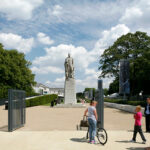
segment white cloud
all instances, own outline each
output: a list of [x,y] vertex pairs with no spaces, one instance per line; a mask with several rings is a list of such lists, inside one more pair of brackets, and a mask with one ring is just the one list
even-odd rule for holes
[[60,74],[65,73],[63,72],[65,71],[60,68],[52,66],[47,66],[43,67],[45,66],[39,68],[35,66],[31,68],[32,71],[37,74],[46,74],[51,73]]
[[130,7],[132,8],[127,8],[124,15],[120,18],[120,21],[123,22],[127,23],[128,22],[133,22],[135,20],[140,18],[141,16],[142,18],[143,12],[139,9],[141,8],[134,7]]
[[95,69],[91,69],[87,68],[86,70],[85,68],[85,74],[87,75],[92,74],[96,74],[96,73]]
[[102,37],[96,42],[95,47],[92,53],[94,53],[100,56],[102,53],[103,55],[104,50],[113,44],[114,41],[121,36],[127,34],[130,30],[126,25],[122,24],[119,24],[117,25],[113,27],[112,26],[110,30],[104,30],[102,33]]
[[47,81],[44,83],[50,87],[52,87],[63,88],[64,86],[65,77],[60,77],[62,78],[56,78],[54,82],[53,80],[53,82],[48,80],[49,81]]
[[54,43],[53,39],[52,41],[50,37],[45,34],[41,32],[40,31],[37,35],[38,41],[42,43],[43,44],[50,45]]
[[121,24],[122,23],[123,23],[129,26],[133,32],[137,31],[137,30],[142,28],[148,31],[149,31],[150,17],[149,12],[150,14],[150,1],[148,0],[135,0],[131,2],[129,6],[127,4],[125,12],[119,20]]
[[[55,47],[46,48],[46,55],[44,56],[38,57],[34,60],[33,61],[33,66],[41,70],[44,68],[42,67],[55,67],[60,68],[64,70],[64,61],[68,54],[69,52],[71,55],[74,59],[75,65],[75,69],[82,70],[87,68],[89,64],[90,64],[95,61],[95,58],[92,56],[90,54],[84,47],[76,47],[72,45],[66,45],[62,44]],[[50,68],[50,70],[53,74],[54,73]],[[63,72],[59,72],[57,73],[61,73]]]
[[10,0],[1,0],[0,3],[0,12],[5,14],[8,20],[18,19],[25,20],[30,19],[32,16],[32,11],[43,3],[43,0],[12,0],[14,1]]
[[[66,24],[67,23],[74,23],[85,22],[91,20],[98,22],[111,22],[115,20],[121,15],[123,10],[125,9],[125,4],[128,2],[123,2],[125,3],[118,1],[114,2],[110,2],[94,1],[96,2],[88,1],[85,2],[81,1],[74,2],[70,1],[65,2],[61,3],[61,5],[58,4],[53,6],[52,8],[48,8],[48,14],[51,20],[55,22],[62,22]],[[121,10],[120,8],[121,6]],[[110,16],[111,14],[111,18]]]
[[[85,78],[83,79],[77,79],[76,82],[76,86],[77,92],[82,91],[87,87],[88,88],[96,88],[97,90],[98,84],[98,78],[100,74],[100,73],[98,70],[97,72],[93,70],[93,71],[90,72],[89,75],[85,76]],[[110,83],[113,81],[113,78],[102,78],[103,82],[103,88],[108,88]]]
[[32,38],[30,38],[26,39],[19,35],[11,33],[0,33],[0,43],[2,43],[6,49],[16,49],[21,52],[26,53],[30,52],[32,47],[33,47],[34,43],[34,39]]
[[63,8],[59,5],[55,5],[53,9],[52,14],[55,16],[59,16],[61,13]]

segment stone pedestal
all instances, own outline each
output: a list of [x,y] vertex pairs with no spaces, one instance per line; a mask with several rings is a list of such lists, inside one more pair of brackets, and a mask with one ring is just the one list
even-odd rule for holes
[[76,94],[75,83],[75,79],[71,78],[67,79],[65,81],[65,87],[64,102],[66,104],[76,104],[77,103]]

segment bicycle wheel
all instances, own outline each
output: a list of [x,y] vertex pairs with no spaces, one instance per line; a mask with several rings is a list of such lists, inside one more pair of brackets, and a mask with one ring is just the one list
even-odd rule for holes
[[107,143],[108,137],[106,130],[102,128],[98,128],[97,131],[97,138],[100,144],[105,145]]

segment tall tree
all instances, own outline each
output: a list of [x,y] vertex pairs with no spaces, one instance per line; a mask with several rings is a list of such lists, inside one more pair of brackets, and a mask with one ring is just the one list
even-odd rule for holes
[[150,70],[150,38],[147,34],[147,33],[142,32],[138,31],[135,33],[129,33],[125,35],[122,36],[115,41],[113,45],[106,49],[101,57],[100,62],[99,60],[100,65],[99,69],[103,70],[100,76],[101,77],[108,77],[112,76],[116,78],[116,80],[119,76],[119,63],[120,59],[128,59],[130,62],[130,75],[131,91],[133,95],[134,95],[140,92],[140,91],[144,91],[145,94],[150,93],[150,89],[148,87],[150,83],[150,76],[149,78]]
[[108,91],[108,94],[118,93],[119,89],[119,78],[117,78],[119,77],[115,78],[115,81],[114,79],[112,83],[110,83]]
[[16,50],[5,50],[2,45],[1,43],[0,46],[0,83],[1,95],[2,97],[2,92],[3,94],[5,93],[5,97],[7,93],[1,91],[6,91],[10,88],[16,89],[25,90],[27,94],[29,94],[33,92],[32,86],[35,84],[34,78],[34,74],[32,74],[31,69],[30,71],[29,67],[31,64],[30,62],[25,59],[25,55],[22,53],[20,53]]
[[108,93],[108,90],[109,89],[105,88],[102,90],[104,91],[104,95],[106,96],[110,93]]

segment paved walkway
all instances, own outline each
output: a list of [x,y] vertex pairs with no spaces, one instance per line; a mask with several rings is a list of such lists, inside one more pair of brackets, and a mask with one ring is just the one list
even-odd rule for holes
[[[0,150],[42,150],[80,150],[78,149],[85,150],[117,150],[143,150],[150,145],[150,134],[144,134],[148,140],[146,145],[141,144],[141,140],[138,135],[137,142],[139,143],[132,143],[128,142],[132,137],[132,133],[134,122],[132,114],[117,110],[118,109],[106,108],[104,109],[105,113],[105,128],[108,132],[108,138],[109,136],[108,143],[104,146],[98,144],[94,145],[88,144],[85,139],[86,131],[76,131],[76,126],[82,118],[85,108],[50,108],[47,106],[43,106],[31,107],[26,109],[26,126],[16,131],[11,133],[5,132],[7,128],[7,112],[4,108],[4,106],[0,106]],[[145,122],[143,117],[142,121],[144,130]]]
[[[26,109],[26,123],[25,127],[20,129],[20,130],[27,131],[42,131],[61,130],[76,130],[76,125],[79,124],[79,123],[82,118],[85,108],[51,108],[48,106],[39,106],[35,107],[31,107]],[[134,122],[133,115],[116,109],[109,108],[105,108],[104,111],[104,120],[105,128],[108,130],[133,130]],[[0,131],[5,130],[5,128],[7,124],[7,119],[8,117],[7,110],[4,110],[4,106],[0,106]],[[144,131],[145,129],[145,121],[144,117],[142,121],[143,127]]]
[[[41,131],[60,130],[76,130],[76,125],[79,124],[85,110],[85,108],[50,108],[47,106],[39,106],[37,107],[27,108],[26,124],[24,128],[20,129],[22,130],[33,131]],[[124,112],[116,109],[109,108],[105,108],[104,111],[105,117],[105,128],[108,130],[133,130],[134,122],[133,115],[129,113]],[[142,122],[144,130],[145,130],[145,119],[143,118]]]
[[[132,134],[131,132],[123,131],[108,131],[109,138],[108,143],[104,146],[103,146],[99,144],[90,144],[86,142],[85,136],[86,132],[84,131],[44,131],[46,132],[40,131],[27,131],[29,132],[23,131],[17,131],[12,133],[4,132],[0,132],[0,149],[3,150],[54,150],[143,150],[147,147],[150,146],[150,144],[141,144],[141,139],[139,139],[139,135],[137,141],[139,143],[131,143],[127,141],[131,139]],[[150,134],[146,134],[146,138],[150,140]]]

